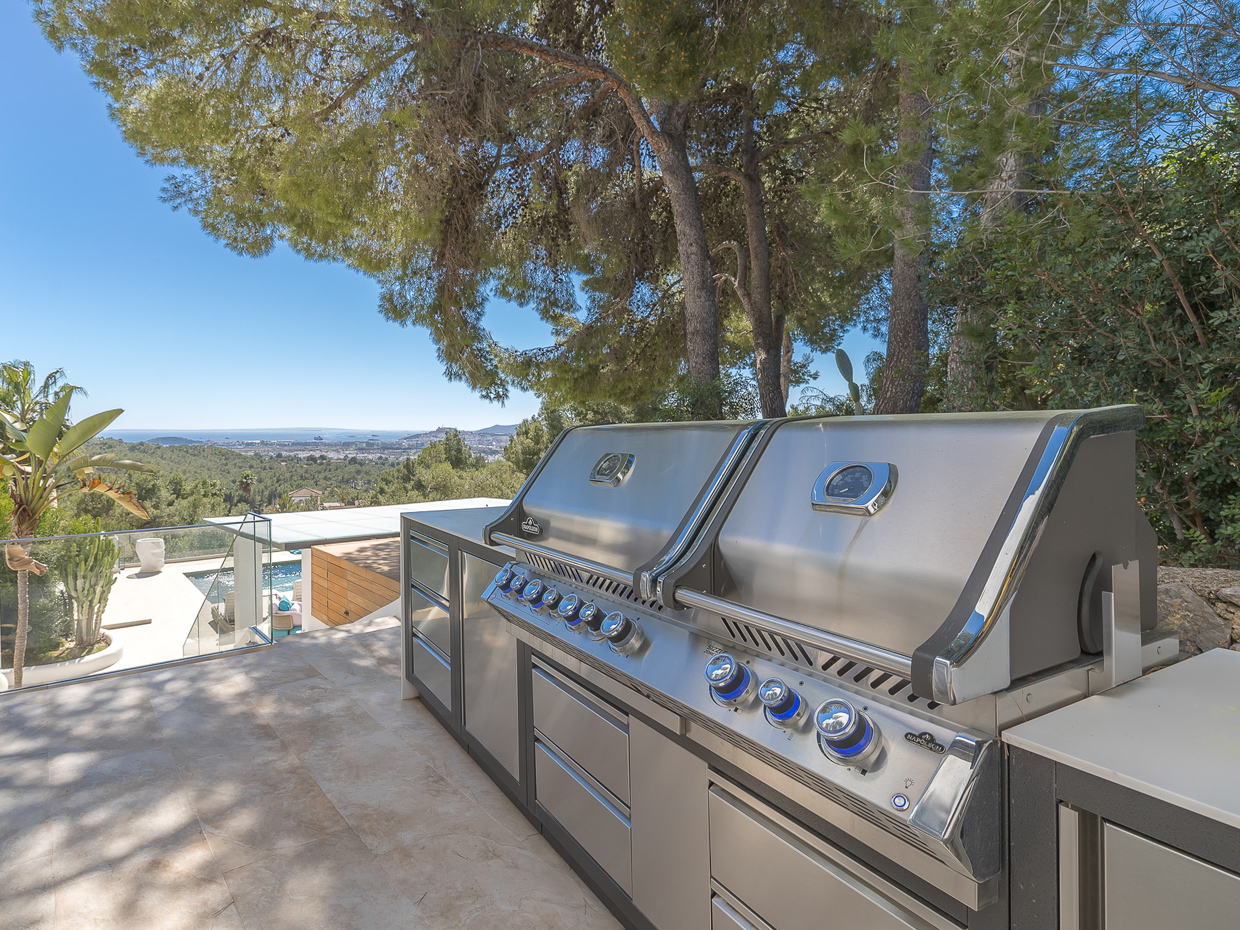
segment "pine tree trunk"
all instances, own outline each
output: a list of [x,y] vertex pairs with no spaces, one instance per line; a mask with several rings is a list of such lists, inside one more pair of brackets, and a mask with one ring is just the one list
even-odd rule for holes
[[781,332],[782,350],[781,355],[780,378],[781,392],[786,406],[789,399],[792,369],[793,353],[794,349],[791,333],[785,318],[779,317],[779,328]]
[[717,309],[712,268],[698,189],[689,159],[684,131],[684,107],[660,100],[650,107],[659,121],[660,135],[655,151],[672,208],[684,291],[686,330],[686,360],[690,379],[703,384],[717,381],[720,373],[719,362]]
[[30,609],[29,600],[29,570],[18,570],[17,578],[18,620],[14,644],[13,674],[14,688],[20,688],[23,684],[24,661],[27,645],[29,626]]
[[875,403],[875,413],[886,414],[919,412],[929,364],[929,338],[926,284],[927,244],[929,229],[922,215],[929,187],[933,154],[930,129],[927,124],[929,105],[923,94],[901,85],[899,93],[899,113],[898,150],[900,158],[899,183],[894,195],[897,199],[895,210],[897,225],[891,279],[891,295],[886,354],[881,385]]
[[770,249],[765,213],[764,196],[755,141],[752,109],[746,109],[742,158],[743,187],[749,262],[748,288],[750,297],[748,304],[755,361],[755,371],[763,417],[778,418],[786,416],[785,395],[781,387],[781,337],[776,333],[772,312]]

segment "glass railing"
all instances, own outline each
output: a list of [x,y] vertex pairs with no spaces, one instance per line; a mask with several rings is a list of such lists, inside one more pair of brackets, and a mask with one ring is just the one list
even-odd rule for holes
[[[32,686],[151,665],[271,642],[271,525],[269,519],[253,514],[226,522],[192,526],[0,541],[8,557],[0,565],[0,689]],[[28,618],[20,672],[15,667],[23,574]],[[9,566],[27,566],[24,574]]]

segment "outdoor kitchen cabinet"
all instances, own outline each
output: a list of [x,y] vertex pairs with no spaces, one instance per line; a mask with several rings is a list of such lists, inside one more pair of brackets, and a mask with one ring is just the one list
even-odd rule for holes
[[1235,773],[1240,770],[1240,710],[1235,699],[1240,680],[1240,653],[1215,649],[1007,731],[1014,798],[1018,793],[1023,803],[1012,811],[1013,880],[1027,891],[1012,901],[1013,930],[1161,930],[1184,927],[1196,930],[1230,930],[1240,925],[1240,806]]
[[406,657],[405,675],[422,696],[426,705],[516,800],[524,802],[520,737],[518,678],[519,647],[501,616],[481,598],[498,568],[512,555],[507,550],[481,543],[481,527],[496,514],[492,507],[406,513],[402,519],[402,587]]

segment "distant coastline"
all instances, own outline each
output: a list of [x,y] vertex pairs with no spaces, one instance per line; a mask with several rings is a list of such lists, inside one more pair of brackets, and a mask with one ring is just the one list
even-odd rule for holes
[[[377,442],[392,443],[431,431],[409,429],[372,431],[351,429],[323,428],[214,429],[194,430],[172,428],[158,429],[136,429],[118,428],[104,432],[103,436],[132,443],[157,441],[161,444],[275,442],[304,442],[321,441],[329,443]],[[497,425],[473,432],[508,436],[515,432],[516,425]]]

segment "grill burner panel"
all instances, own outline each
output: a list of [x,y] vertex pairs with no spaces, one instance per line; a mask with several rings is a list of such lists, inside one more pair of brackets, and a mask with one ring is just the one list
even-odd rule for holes
[[[806,785],[836,803],[977,880],[986,880],[998,870],[998,861],[962,861],[959,836],[928,833],[917,825],[918,802],[928,791],[953,739],[975,743],[980,760],[985,737],[959,733],[895,697],[867,685],[863,669],[836,661],[823,663],[843,674],[804,667],[808,651],[797,649],[783,663],[727,645],[651,609],[636,609],[632,592],[616,585],[610,594],[584,580],[569,582],[563,576],[544,575],[529,563],[511,565],[519,575],[555,587],[565,599],[573,596],[596,605],[599,613],[620,610],[642,630],[643,645],[633,653],[619,653],[604,640],[569,630],[556,613],[506,594],[494,583],[484,597],[508,619],[536,637],[633,686],[651,698]],[[767,719],[754,687],[739,705],[717,699],[701,672],[710,659],[725,651],[736,657],[753,683],[778,676],[797,692],[807,711],[792,726],[776,725]],[[826,701],[843,699],[854,704],[883,736],[881,749],[859,767],[834,762],[820,747],[813,727],[813,710]],[[982,794],[997,794],[997,772],[979,769],[978,775],[996,780]],[[957,788],[968,795],[977,787],[972,781]],[[899,795],[912,801],[901,809],[894,800]]]

